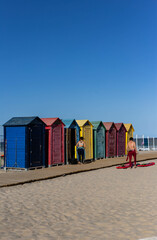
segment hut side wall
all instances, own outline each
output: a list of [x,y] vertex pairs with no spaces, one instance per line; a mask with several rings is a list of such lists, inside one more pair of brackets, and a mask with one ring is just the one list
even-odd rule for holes
[[80,138],[80,129],[77,125],[76,127],[76,142],[78,142]]
[[68,128],[64,128],[64,163],[67,164],[68,164]]
[[107,131],[106,130],[106,134],[105,137],[106,135],[105,139],[106,139],[105,144],[106,148],[105,146],[106,150],[106,157],[110,157],[108,155],[108,136],[109,132]]
[[125,155],[127,155],[127,149],[128,137],[128,132],[126,132],[125,145]]
[[97,157],[97,133],[95,128],[93,131],[93,157],[96,161]]
[[6,161],[5,166],[11,168],[25,168],[27,167],[28,163],[26,163],[26,137],[25,139],[26,132],[26,128],[24,127],[5,127],[5,140],[6,144],[5,157]]
[[50,127],[45,127],[45,165],[46,167],[51,166],[51,132]]

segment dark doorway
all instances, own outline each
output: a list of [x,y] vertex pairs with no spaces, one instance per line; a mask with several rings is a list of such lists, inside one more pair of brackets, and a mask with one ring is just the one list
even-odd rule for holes
[[75,128],[71,129],[69,127],[68,132],[68,159],[69,163],[75,163],[75,153],[76,137],[76,130]]
[[43,141],[42,136],[43,130],[43,126],[35,125],[33,126],[31,126],[30,131],[30,167],[41,166],[42,164],[42,155]]

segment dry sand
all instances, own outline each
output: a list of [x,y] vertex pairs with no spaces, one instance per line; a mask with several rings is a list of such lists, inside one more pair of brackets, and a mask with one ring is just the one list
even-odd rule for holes
[[38,182],[0,189],[0,218],[1,222],[0,229],[0,240],[14,240],[19,239],[26,240],[65,240],[90,240],[94,239],[101,240],[133,240],[157,236],[157,160],[155,160],[156,165],[147,168],[127,169],[120,170],[115,167],[98,170],[90,172],[73,175],[45,181]]

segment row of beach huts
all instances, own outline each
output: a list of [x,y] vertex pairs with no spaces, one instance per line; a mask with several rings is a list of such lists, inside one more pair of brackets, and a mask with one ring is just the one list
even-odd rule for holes
[[127,154],[126,147],[129,138],[133,136],[134,129],[131,123],[129,124],[109,122],[70,119],[66,120],[58,118],[21,117],[13,117],[3,125],[4,127],[4,168],[12,168],[29,169],[39,167],[49,167],[53,166],[73,163],[77,163],[77,155],[76,144],[79,140],[80,137],[83,137],[86,144],[85,155],[85,161],[91,160],[89,161],[105,158],[123,156]]

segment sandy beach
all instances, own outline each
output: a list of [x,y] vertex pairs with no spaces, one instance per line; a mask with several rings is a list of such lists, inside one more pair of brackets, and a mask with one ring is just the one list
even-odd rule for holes
[[1,222],[0,229],[0,240],[13,240],[17,239],[30,240],[46,240],[50,239],[59,240],[69,240],[73,239],[80,240],[92,239],[113,240],[133,240],[157,236],[157,210],[156,206],[157,198],[157,160],[155,160],[156,165],[151,167],[132,169],[116,169],[116,167],[109,168],[92,171],[45,181],[38,182],[0,189],[0,218]]

